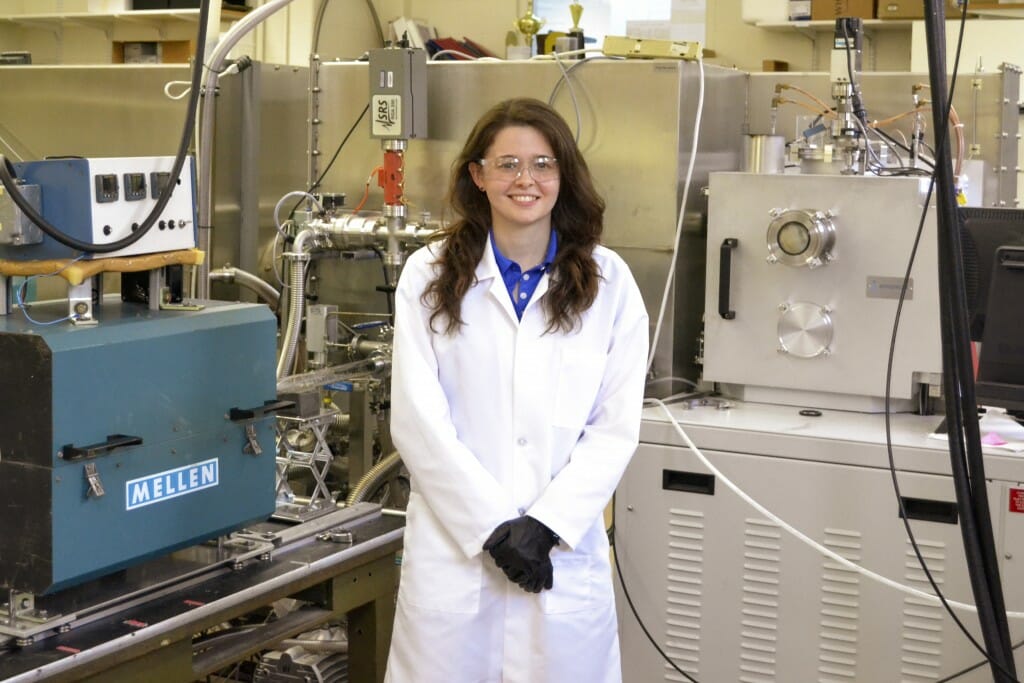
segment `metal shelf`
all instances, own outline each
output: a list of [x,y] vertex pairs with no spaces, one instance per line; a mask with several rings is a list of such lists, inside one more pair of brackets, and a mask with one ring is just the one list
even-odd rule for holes
[[[832,20],[820,20],[815,21],[769,22],[758,22],[754,25],[760,28],[772,31],[790,31],[795,30],[821,33],[833,31],[836,23]],[[864,19],[862,24],[867,32],[877,31],[899,30],[904,31],[909,30],[914,20],[904,19]]]
[[[0,25],[11,25],[24,28],[43,30],[59,33],[66,27],[77,27],[94,29],[105,33],[109,37],[117,31],[139,28],[155,29],[161,36],[170,31],[198,23],[200,11],[196,9],[181,9],[179,10],[138,10],[108,13],[79,12],[75,13],[19,14],[0,16]],[[235,10],[221,10],[221,20],[232,20],[242,17],[246,13]]]

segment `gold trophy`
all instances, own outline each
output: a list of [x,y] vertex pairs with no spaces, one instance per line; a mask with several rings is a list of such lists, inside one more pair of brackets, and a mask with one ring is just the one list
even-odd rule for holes
[[514,22],[514,28],[524,36],[526,46],[532,49],[534,42],[534,36],[538,33],[545,23],[544,19],[537,17],[533,14],[533,0],[528,0],[525,14]]
[[[584,49],[584,38],[583,31],[579,26],[579,22],[583,12],[583,6],[578,2],[572,2],[569,6],[570,12],[573,22],[572,28],[568,31],[568,35],[576,40],[576,49],[580,50]],[[582,54],[576,57],[581,58]]]

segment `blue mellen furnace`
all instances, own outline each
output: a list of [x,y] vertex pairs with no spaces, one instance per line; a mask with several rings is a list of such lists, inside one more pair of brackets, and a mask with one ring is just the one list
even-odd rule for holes
[[[50,593],[270,517],[275,505],[275,440],[272,415],[263,411],[276,397],[275,318],[263,305],[207,302],[201,311],[154,310],[108,298],[97,308],[98,326],[33,326],[18,311],[0,318],[0,494],[5,504],[0,520],[0,586],[38,594]],[[66,303],[34,304],[32,316],[50,320],[66,313]]]

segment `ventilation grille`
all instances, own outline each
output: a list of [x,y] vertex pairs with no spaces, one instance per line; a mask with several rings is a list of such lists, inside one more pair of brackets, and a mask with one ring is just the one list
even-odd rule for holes
[[[903,598],[903,632],[901,648],[901,679],[904,683],[933,682],[941,677],[942,631],[944,612],[940,603],[909,595]],[[946,543],[918,539],[917,544],[932,576],[939,588],[943,588],[946,563]],[[908,539],[906,543],[904,580],[907,585],[928,593],[934,592]]]
[[741,634],[739,672],[738,680],[742,683],[774,683],[776,674],[780,597],[779,592],[780,578],[781,532],[774,523],[761,519],[746,519],[744,531],[744,553]]
[[[823,563],[820,617],[818,683],[845,683],[856,681],[861,597],[860,575],[854,570],[844,566],[832,558],[824,557]],[[823,545],[845,559],[860,565],[862,558],[862,534],[855,531],[825,528]]]
[[[667,577],[666,590],[665,652],[681,670],[699,680],[700,635],[705,532],[704,513],[697,511],[670,508],[668,519]],[[666,663],[665,680],[675,682],[687,680]]]

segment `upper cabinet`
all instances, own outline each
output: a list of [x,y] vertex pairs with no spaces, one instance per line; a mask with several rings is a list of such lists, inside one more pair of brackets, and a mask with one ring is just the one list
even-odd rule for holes
[[[29,53],[32,64],[107,64],[131,61],[142,51],[142,59],[152,62],[154,55],[162,62],[185,62],[194,51],[194,43],[198,32],[199,10],[193,9],[88,11],[92,8],[109,9],[120,5],[102,0],[72,0],[24,3],[0,0],[0,43],[4,52]],[[218,5],[211,13],[215,26],[242,18],[245,13],[232,10],[222,10]],[[124,44],[132,46],[125,60]]]

